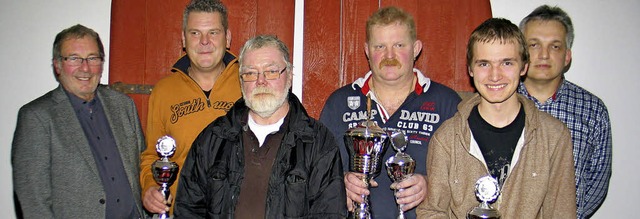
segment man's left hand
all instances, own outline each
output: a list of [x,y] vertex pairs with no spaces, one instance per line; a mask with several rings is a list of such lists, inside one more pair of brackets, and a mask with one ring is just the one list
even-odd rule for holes
[[421,203],[426,197],[426,192],[427,188],[426,181],[426,176],[419,174],[413,174],[412,176],[399,182],[393,183],[391,186],[391,188],[396,190],[397,203],[401,206],[403,211],[409,210],[415,207]]

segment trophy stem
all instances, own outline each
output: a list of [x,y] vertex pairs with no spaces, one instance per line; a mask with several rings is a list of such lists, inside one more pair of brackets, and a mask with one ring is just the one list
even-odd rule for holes
[[[403,204],[398,204],[398,208],[399,212],[397,219],[405,219],[404,211],[402,210]],[[404,190],[402,189],[395,189],[394,192],[394,194],[398,192]],[[396,200],[397,203],[397,196],[394,195]]]
[[[354,208],[354,213],[352,219],[371,219],[371,213],[370,209],[369,200],[368,201],[369,196],[364,194],[360,196],[363,198],[363,202],[361,203],[354,202],[354,206],[356,206],[355,210]],[[362,180],[365,184],[368,189],[369,185],[369,181],[371,177],[367,174],[366,176],[362,178]]]
[[170,217],[168,213],[164,213],[162,214],[158,214],[158,219],[170,219]]
[[[162,194],[164,198],[165,201],[168,200],[168,199],[170,195],[170,191],[168,186],[167,183],[162,183],[160,188],[159,190]],[[164,213],[160,213],[158,216],[158,219],[169,219],[171,218],[169,213],[168,211]],[[170,203],[168,206],[170,207]]]
[[402,211],[400,211],[398,216],[397,219],[405,219],[404,212]]
[[167,183],[162,183],[162,184],[159,190],[162,194],[165,200],[169,200],[168,199],[170,195],[170,191],[168,187]]

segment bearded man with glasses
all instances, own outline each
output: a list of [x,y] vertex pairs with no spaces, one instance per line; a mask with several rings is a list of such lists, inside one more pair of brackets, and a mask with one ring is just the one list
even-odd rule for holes
[[246,42],[239,55],[241,85],[243,98],[236,102],[226,115],[217,119],[203,130],[194,142],[184,164],[176,198],[175,218],[346,218],[346,196],[344,187],[342,165],[336,141],[330,131],[323,125],[309,116],[297,97],[291,93],[292,77],[292,68],[288,49],[283,42],[273,36],[258,36]]

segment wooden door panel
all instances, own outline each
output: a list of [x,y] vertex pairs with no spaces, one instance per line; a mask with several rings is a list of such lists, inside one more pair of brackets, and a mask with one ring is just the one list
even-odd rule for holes
[[241,48],[247,40],[259,34],[267,34],[276,35],[280,39],[293,51],[293,43],[294,5],[295,0],[283,0],[279,1],[265,0],[245,0],[241,1],[225,0],[223,2],[227,8],[229,20],[229,26],[232,36],[231,51],[238,56]]
[[[144,37],[146,34],[145,21],[147,15],[144,10],[139,10],[146,8],[146,1],[120,1],[112,1],[111,21],[109,81],[111,85],[117,82],[132,84],[144,84],[145,79],[146,45],[146,40]],[[134,101],[137,107],[143,127],[146,123],[146,118],[148,95],[134,94],[128,94]]]
[[[364,75],[369,69],[364,50],[366,19],[379,7],[396,5],[410,12],[414,17],[417,27],[417,35],[424,45],[422,52],[416,61],[416,67],[422,70],[427,76],[456,90],[472,91],[467,74],[465,60],[467,38],[471,31],[480,23],[491,16],[489,0],[363,0],[333,1],[307,0],[304,9],[304,65],[294,67],[303,69],[303,102],[311,116],[317,117],[330,93]],[[147,84],[152,85],[170,73],[171,66],[183,53],[181,41],[182,15],[185,6],[190,0],[164,1],[159,5],[157,1],[137,0],[112,0],[112,11],[111,49],[109,83]],[[229,26],[232,36],[231,51],[237,55],[244,42],[257,34],[273,34],[279,36],[293,52],[293,33],[295,0],[274,1],[270,0],[222,0],[229,12]],[[146,126],[146,118],[148,95],[130,94],[138,107],[142,125]]]
[[336,1],[306,1],[304,9],[304,49],[303,53],[304,59],[302,89],[302,101],[309,113],[314,116],[318,115],[328,95],[342,83],[345,71],[341,69],[341,57],[341,46],[346,44],[340,44],[342,38],[340,34],[341,20],[341,8],[340,4],[335,4]]

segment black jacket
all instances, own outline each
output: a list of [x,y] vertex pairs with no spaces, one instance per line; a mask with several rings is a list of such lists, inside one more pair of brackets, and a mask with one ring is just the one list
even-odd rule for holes
[[[265,218],[345,218],[347,213],[342,164],[337,144],[332,134],[325,126],[308,116],[300,101],[293,94],[289,93],[290,108],[287,116],[288,126],[276,156],[268,186]],[[226,115],[218,118],[204,129],[194,142],[182,169],[175,202],[175,218],[233,218],[242,183],[245,163],[242,141],[242,129],[249,126],[243,126],[241,122],[248,110],[243,99],[239,99]]]

